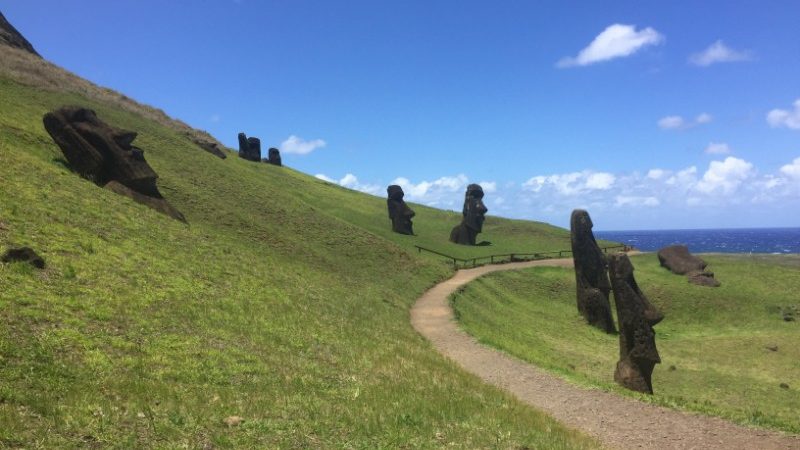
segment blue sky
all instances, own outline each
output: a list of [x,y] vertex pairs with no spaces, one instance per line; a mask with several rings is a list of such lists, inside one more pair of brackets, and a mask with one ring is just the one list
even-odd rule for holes
[[281,146],[284,164],[356,189],[384,196],[386,185],[395,181],[404,186],[407,200],[459,210],[467,182],[482,182],[490,214],[546,221],[566,227],[572,208],[588,208],[598,229],[800,226],[800,26],[800,1],[616,2],[613,7],[596,2],[498,2],[438,1],[400,2],[348,1],[337,2],[229,0],[207,1],[0,1],[0,9],[47,59],[99,84],[111,87],[209,132],[234,149],[239,130],[261,138],[263,147]]

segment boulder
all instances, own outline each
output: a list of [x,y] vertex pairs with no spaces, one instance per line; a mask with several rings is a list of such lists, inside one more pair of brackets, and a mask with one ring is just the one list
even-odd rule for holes
[[21,49],[39,57],[41,57],[35,50],[31,44],[20,32],[8,22],[0,11],[0,45],[5,45]]
[[45,262],[43,258],[37,254],[34,250],[29,247],[20,247],[18,248],[11,248],[4,253],[0,259],[3,263],[22,262],[28,263],[39,269],[45,269]]
[[253,137],[247,137],[245,133],[239,133],[238,137],[239,145],[239,156],[244,159],[256,162],[261,162],[261,148],[260,139]]
[[619,324],[620,338],[620,359],[617,364],[614,376],[615,381],[626,388],[640,392],[652,394],[652,374],[655,364],[661,362],[656,346],[654,326],[663,319],[663,315],[649,301],[639,288],[633,275],[634,269],[627,255],[620,252],[609,257],[609,270]]
[[592,230],[593,224],[587,210],[576,209],[572,212],[570,221],[571,229],[571,245],[576,279],[577,299],[577,309],[590,325],[594,326],[608,333],[614,333],[616,329],[613,319],[609,299],[611,285],[608,278],[606,257],[596,242]]
[[657,254],[661,266],[666,268],[676,274],[686,274],[692,271],[702,271],[707,265],[701,258],[691,255],[686,245],[673,245],[660,249]]
[[404,193],[401,186],[397,185],[390,185],[387,189],[387,206],[389,217],[392,222],[392,230],[397,233],[409,235],[413,235],[413,224],[411,219],[415,216],[415,212],[403,201]]
[[712,287],[718,287],[722,284],[714,278],[714,273],[709,271],[695,270],[687,273],[687,278],[688,282],[696,285]]
[[226,159],[227,155],[218,143],[206,140],[199,138],[191,137],[192,141],[202,149],[222,159]]
[[467,188],[462,213],[463,218],[461,223],[452,229],[450,236],[450,241],[458,244],[467,245],[476,245],[476,237],[482,230],[482,225],[485,219],[485,215],[488,210],[482,200],[484,193],[481,186],[477,184],[470,184]]
[[[151,207],[155,204],[170,206],[154,208],[179,220],[184,220],[182,215],[169,205],[159,192],[156,182],[158,176],[145,160],[143,150],[132,145],[137,135],[135,132],[115,128],[100,120],[93,110],[74,106],[66,106],[46,114],[43,119],[44,126],[61,150],[73,171],[98,185],[119,193],[130,191],[139,195],[122,194]],[[167,208],[173,212],[166,212]]]

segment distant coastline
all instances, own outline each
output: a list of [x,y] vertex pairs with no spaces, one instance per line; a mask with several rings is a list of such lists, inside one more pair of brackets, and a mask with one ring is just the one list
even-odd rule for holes
[[603,239],[619,242],[633,246],[642,251],[655,251],[666,246],[674,244],[684,244],[688,246],[690,251],[704,253],[712,252],[729,253],[751,253],[784,254],[800,253],[800,227],[788,228],[746,228],[722,229],[644,230],[606,231],[595,231],[595,236],[599,239]]

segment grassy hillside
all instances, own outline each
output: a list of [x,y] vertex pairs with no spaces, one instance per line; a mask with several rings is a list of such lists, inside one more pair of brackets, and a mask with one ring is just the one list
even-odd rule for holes
[[[0,264],[0,447],[53,448],[98,447],[139,448],[257,448],[286,447],[387,448],[407,447],[594,448],[594,443],[467,374],[437,354],[409,325],[408,308],[427,287],[451,274],[446,263],[431,255],[417,255],[413,243],[446,246],[447,231],[459,221],[457,215],[416,206],[418,238],[391,234],[383,200],[333,186],[287,168],[214,157],[191,144],[183,128],[98,96],[55,85],[25,85],[5,66],[0,85],[0,251],[12,245],[30,245],[48,260],[44,272],[19,264]],[[158,174],[160,191],[188,218],[187,226],[71,174],[40,121],[44,112],[64,104],[91,106],[108,123],[140,132],[136,142]],[[545,250],[564,246],[565,232],[540,224],[490,219],[485,237],[501,249]],[[245,418],[239,426],[227,426],[222,421],[231,415]],[[487,250],[451,247],[463,256]],[[47,65],[33,68],[49,77]]]
[[635,394],[616,385],[613,380],[614,368],[619,356],[618,338],[585,325],[576,310],[574,273],[571,269],[543,268],[492,274],[468,285],[453,301],[463,327],[482,341],[500,348],[578,383],[594,386],[661,404],[730,418],[742,423],[772,427],[796,433],[800,431],[800,375],[798,371],[800,323],[783,321],[782,310],[799,307],[797,293],[800,289],[800,260],[791,256],[704,256],[722,284],[718,289],[696,286],[660,267],[655,253],[632,257],[638,284],[651,301],[663,311],[665,319],[655,327],[657,346],[663,362],[655,368],[653,379],[655,395],[651,397]]

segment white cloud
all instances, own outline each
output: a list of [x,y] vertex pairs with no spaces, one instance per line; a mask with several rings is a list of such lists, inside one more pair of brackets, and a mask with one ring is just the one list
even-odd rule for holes
[[478,183],[482,188],[485,194],[486,193],[495,193],[497,190],[497,183],[492,181],[482,181]]
[[780,168],[780,172],[789,177],[795,179],[800,180],[800,157],[794,159],[792,163],[784,165]]
[[674,175],[670,176],[665,182],[666,184],[671,185],[675,185],[680,186],[685,188],[694,184],[696,180],[697,169],[694,165],[678,172]]
[[723,194],[728,195],[734,192],[742,182],[753,175],[753,165],[750,163],[741,159],[733,157],[728,157],[723,161],[711,161],[709,168],[698,182],[696,186],[697,190],[703,193],[710,194],[720,192]]
[[[399,177],[390,182],[390,184],[396,184],[401,186],[406,196],[406,200],[422,203],[427,205],[453,209],[460,209],[463,199],[463,194],[469,181],[465,174],[460,174],[455,176],[444,176],[432,181],[425,180],[415,183],[404,177]],[[485,192],[489,193],[486,185],[482,184]],[[492,187],[497,188],[494,182]]]
[[618,195],[615,199],[615,207],[632,206],[645,206],[652,207],[659,206],[660,202],[658,198],[653,196],[649,196],[645,197],[641,196],[626,196]]
[[319,174],[315,175],[315,178],[340,185],[340,186],[377,196],[381,195],[383,189],[378,185],[361,183],[356,176],[348,172],[344,177],[339,180],[336,180],[323,174]]
[[748,61],[752,59],[752,54],[748,51],[736,51],[726,46],[721,40],[717,40],[702,52],[695,53],[689,57],[689,62],[695,65],[705,67],[715,63],[726,62],[733,62]]
[[710,154],[727,154],[731,152],[730,146],[726,143],[718,143],[710,142],[705,149],[705,153]]
[[318,139],[307,141],[295,135],[291,135],[280,144],[280,152],[288,154],[297,154],[304,155],[310,153],[316,149],[321,148],[326,146],[326,142],[324,140]]
[[661,178],[667,174],[667,171],[660,169],[650,169],[647,174],[647,178],[655,180],[657,180]]
[[557,67],[562,68],[588,65],[621,57],[626,57],[649,45],[656,45],[664,41],[664,37],[652,28],[648,27],[637,31],[633,25],[614,24],[609,26],[598,35],[594,39],[588,46],[580,51],[576,57],[564,57],[557,63]]
[[770,126],[775,128],[780,127],[785,127],[796,130],[800,129],[800,99],[797,99],[793,104],[794,110],[773,109],[768,114],[766,119]]
[[687,129],[711,122],[714,118],[709,114],[704,112],[700,114],[693,120],[689,120],[685,119],[681,116],[677,115],[666,116],[660,119],[657,123],[660,128],[666,130],[680,130]]
[[613,174],[602,172],[583,171],[563,174],[557,174],[545,176],[534,176],[521,185],[525,189],[537,193],[546,188],[553,189],[557,194],[568,196],[576,195],[591,191],[600,190],[609,190],[615,182],[616,178]]

